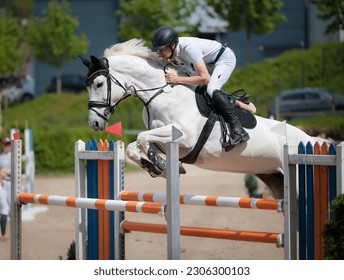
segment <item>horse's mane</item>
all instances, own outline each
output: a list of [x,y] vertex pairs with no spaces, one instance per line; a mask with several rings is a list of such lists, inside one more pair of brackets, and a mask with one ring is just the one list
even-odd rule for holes
[[104,50],[104,56],[107,57],[124,54],[136,56],[143,58],[147,60],[151,60],[156,62],[161,63],[161,58],[160,60],[156,53],[152,52],[145,44],[144,40],[135,38],[132,39],[125,42],[116,44]]

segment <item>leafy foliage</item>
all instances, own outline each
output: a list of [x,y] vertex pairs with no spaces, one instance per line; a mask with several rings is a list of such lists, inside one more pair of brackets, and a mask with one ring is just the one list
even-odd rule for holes
[[270,33],[275,29],[275,25],[286,20],[285,16],[279,12],[282,6],[282,1],[278,0],[264,0],[260,1],[250,0],[234,0],[230,1],[212,0],[207,0],[208,4],[213,7],[217,14],[223,19],[229,21],[229,30],[238,31],[243,28],[248,34],[263,34]]
[[83,55],[87,51],[88,45],[88,41],[84,34],[81,34],[80,37],[76,36],[75,32],[78,27],[78,20],[71,15],[69,5],[67,0],[62,0],[60,5],[56,0],[52,0],[49,4],[48,9],[44,10],[44,18],[35,18],[28,29],[28,41],[32,48],[34,53],[39,60],[43,62],[51,65],[56,68],[60,68],[65,64],[69,62],[79,55]]
[[252,34],[267,34],[272,32],[279,23],[286,21],[286,17],[281,13],[279,12],[282,6],[282,0],[263,0],[259,1],[253,0],[233,0],[229,1],[217,0],[205,0],[223,20],[228,21],[228,28],[233,31],[238,31],[242,29],[246,31],[247,43],[247,53],[248,61],[250,61],[250,39]]
[[20,48],[23,37],[23,31],[21,27],[16,20],[16,19],[9,15],[5,16],[5,14],[0,12],[0,62],[0,75],[10,74],[19,70],[20,70],[20,64],[22,57],[22,53]]
[[329,22],[325,31],[326,34],[335,33],[339,31],[340,29],[344,29],[344,7],[343,0],[312,0],[312,3],[316,5],[317,7],[321,12],[321,13],[318,17],[323,20]]
[[188,19],[198,3],[198,0],[173,0],[175,1],[164,0],[154,1],[154,5],[151,0],[122,0],[120,3],[120,8],[117,12],[117,14],[120,18],[118,29],[118,35],[121,39],[126,40],[133,38],[141,38],[147,41],[148,46],[149,45],[154,32],[159,26],[168,25],[175,27],[180,33],[187,32],[187,34],[196,34],[198,23],[191,25]]
[[249,197],[255,197],[257,194],[258,187],[258,183],[256,179],[253,175],[250,174],[246,174],[245,177],[245,186],[247,190]]
[[327,221],[323,235],[324,249],[325,258],[329,260],[344,260],[344,194],[339,194],[332,202],[332,207],[331,211],[333,212],[333,220]]

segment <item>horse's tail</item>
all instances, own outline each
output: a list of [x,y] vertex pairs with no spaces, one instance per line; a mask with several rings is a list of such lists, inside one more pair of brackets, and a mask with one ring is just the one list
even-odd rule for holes
[[285,119],[284,121],[277,124],[271,128],[271,131],[275,133],[279,134],[285,137],[287,137],[287,125]]

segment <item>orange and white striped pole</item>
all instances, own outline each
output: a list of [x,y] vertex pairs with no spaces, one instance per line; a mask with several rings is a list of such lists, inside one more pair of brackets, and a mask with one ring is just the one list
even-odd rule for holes
[[[265,199],[248,198],[232,197],[214,196],[194,195],[180,195],[180,204],[193,205],[213,206],[222,207],[244,208],[257,209],[271,210],[282,211],[283,207],[283,200]],[[166,194],[162,193],[134,192],[122,191],[120,194],[120,199],[126,201],[132,201],[153,202],[166,203]]]
[[62,196],[49,195],[39,194],[23,193],[19,193],[17,197],[18,202],[23,203],[43,204],[48,205],[63,206],[79,208],[97,209],[99,210],[116,211],[133,212],[155,214],[164,214],[164,205],[160,203],[130,201],[111,200],[101,199],[82,198]]

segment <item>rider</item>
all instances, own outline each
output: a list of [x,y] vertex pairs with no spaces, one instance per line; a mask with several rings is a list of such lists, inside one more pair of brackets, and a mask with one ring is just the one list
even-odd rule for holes
[[195,37],[181,37],[179,38],[174,28],[169,26],[162,26],[156,30],[153,36],[152,44],[153,48],[162,59],[170,62],[176,65],[189,65],[198,74],[193,76],[179,76],[169,72],[165,74],[166,83],[173,84],[202,85],[207,85],[207,93],[214,101],[227,122],[229,123],[231,128],[229,141],[222,143],[222,146],[225,147],[238,144],[249,140],[249,135],[243,128],[237,116],[234,111],[235,101],[234,97],[228,95],[222,91],[222,87],[228,80],[236,65],[236,58],[233,52],[230,48],[221,45],[219,42]]

